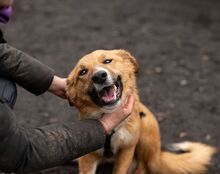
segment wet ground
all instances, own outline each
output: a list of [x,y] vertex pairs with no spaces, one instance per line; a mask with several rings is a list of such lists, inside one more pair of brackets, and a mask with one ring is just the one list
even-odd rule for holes
[[[81,56],[97,49],[109,49],[122,48],[131,52],[138,60],[140,67],[137,80],[142,101],[153,111],[159,120],[162,134],[162,142],[166,144],[188,140],[203,142],[220,148],[220,42],[220,1],[216,0],[123,0],[113,0],[109,1],[97,0],[90,1],[72,0],[61,1],[57,0],[39,0],[35,1],[21,0],[14,3],[14,14],[11,21],[4,29],[8,43],[28,53],[54,69],[58,75],[66,77],[74,65]],[[19,88],[19,95],[15,110],[19,123],[29,127],[41,126],[62,121],[69,121],[75,119],[76,111],[68,106],[67,102],[48,94],[37,97]],[[66,165],[36,173],[50,174],[54,173],[59,174],[76,173],[76,166]],[[220,174],[220,154],[216,154],[209,174]],[[98,173],[107,173],[111,170],[109,166],[101,169]]]

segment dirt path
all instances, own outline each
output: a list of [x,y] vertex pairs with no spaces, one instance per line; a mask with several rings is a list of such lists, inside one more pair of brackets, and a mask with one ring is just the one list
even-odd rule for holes
[[[97,0],[90,1],[70,0],[63,2],[56,0],[39,0],[35,1],[21,0],[15,2],[14,16],[9,24],[4,28],[7,39],[11,44],[30,54],[55,69],[58,75],[66,76],[77,61],[79,57],[95,49],[108,49],[121,48],[129,50],[138,60],[140,67],[138,78],[139,91],[143,102],[150,107],[160,121],[163,144],[187,140],[199,141],[220,147],[220,41],[220,1],[216,0],[132,0],[113,0],[109,1]],[[36,97],[19,88],[19,97],[15,111],[19,122],[27,126],[40,126],[61,121],[71,120],[76,113],[67,103],[48,94]],[[45,174],[54,173],[60,174],[69,173],[74,169],[68,165],[40,172]],[[214,164],[209,173],[214,174],[220,174],[220,155],[218,154],[214,160]],[[98,172],[107,174],[106,170],[102,169]]]

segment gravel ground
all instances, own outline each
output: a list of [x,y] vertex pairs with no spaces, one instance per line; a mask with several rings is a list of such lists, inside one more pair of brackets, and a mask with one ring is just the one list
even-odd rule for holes
[[[58,75],[66,77],[74,65],[81,56],[97,49],[109,49],[122,48],[131,52],[138,60],[140,68],[137,80],[142,101],[153,111],[159,120],[162,134],[162,142],[166,144],[188,140],[203,142],[220,148],[220,133],[219,129],[220,119],[220,1],[216,0],[119,0],[104,1],[100,0],[87,1],[69,0],[62,2],[58,0],[39,0],[35,1],[21,0],[14,3],[14,14],[10,23],[3,27],[7,39],[10,44],[28,53],[54,69]],[[68,121],[76,119],[76,111],[69,107],[68,103],[47,93],[37,97],[19,88],[19,95],[15,110],[19,123],[29,127],[41,126],[62,121]],[[59,174],[72,173],[77,173],[77,168],[74,163],[74,167],[67,165],[35,173],[49,174],[55,173]],[[209,174],[220,174],[220,154],[216,154]],[[106,166],[99,169],[98,173],[110,173],[112,167]]]

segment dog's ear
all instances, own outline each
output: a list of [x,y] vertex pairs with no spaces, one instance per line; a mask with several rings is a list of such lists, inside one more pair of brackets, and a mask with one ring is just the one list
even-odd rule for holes
[[67,98],[69,102],[70,107],[71,106],[74,106],[74,101],[76,96],[75,83],[75,78],[73,74],[75,73],[70,73],[70,74],[67,79],[66,94]]
[[136,60],[128,51],[121,49],[117,51],[117,54],[123,58],[124,59],[125,59],[129,60],[132,64],[134,68],[134,72],[137,73],[138,73],[138,70],[139,66]]

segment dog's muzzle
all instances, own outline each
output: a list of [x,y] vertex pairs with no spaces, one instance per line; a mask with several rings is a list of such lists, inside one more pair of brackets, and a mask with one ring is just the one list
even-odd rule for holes
[[92,77],[93,85],[92,90],[89,91],[89,94],[94,103],[101,107],[106,106],[112,106],[117,104],[120,99],[122,95],[122,91],[123,87],[121,80],[121,76],[116,76],[116,78],[115,79],[111,77],[111,76],[107,71],[103,70],[98,70],[100,71],[95,72]]

